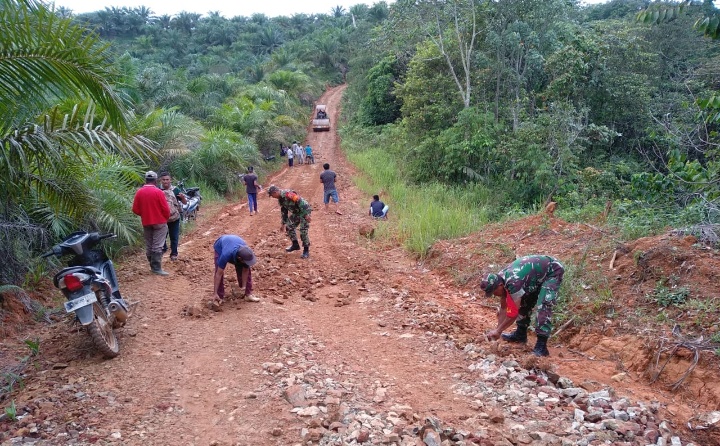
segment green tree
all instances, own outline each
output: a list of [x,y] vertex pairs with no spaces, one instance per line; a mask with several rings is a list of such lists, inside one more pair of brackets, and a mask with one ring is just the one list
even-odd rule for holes
[[[117,217],[128,210],[101,206],[99,192],[89,180],[88,172],[95,170],[109,153],[120,157],[146,158],[154,152],[149,140],[129,134],[127,122],[128,112],[112,86],[115,75],[107,46],[102,45],[97,35],[56,14],[43,4],[32,0],[0,0],[0,52],[4,55],[0,60],[0,189],[4,191],[0,207],[0,217],[6,230],[0,232],[4,263],[0,276],[1,281],[18,279],[18,270],[8,273],[7,266],[26,268],[32,263],[17,260],[29,255],[28,250],[38,248],[37,242],[43,229],[54,231],[56,236],[65,233],[71,227],[91,227],[117,231],[128,239],[134,235]],[[19,245],[11,240],[30,240]]]
[[438,47],[431,42],[427,42],[420,46],[411,61],[403,83],[396,85],[396,96],[400,99],[403,122],[407,127],[409,134],[413,139],[435,134],[451,126],[457,114],[463,107],[462,102],[457,100],[458,96],[452,78],[446,75],[445,64],[440,54]]
[[384,58],[369,71],[367,77],[367,93],[363,101],[362,107],[360,112],[361,120],[365,125],[380,125],[392,123],[400,117],[401,102],[395,97],[395,85],[399,80],[399,72],[396,60],[392,55]]
[[410,30],[424,36],[436,46],[439,54],[443,59],[454,83],[464,107],[469,107],[472,99],[472,78],[473,64],[480,36],[484,29],[482,8],[488,3],[483,0],[453,0],[446,2],[441,2],[436,0],[418,1],[403,0],[397,3],[397,15],[402,18],[397,21],[399,32]]

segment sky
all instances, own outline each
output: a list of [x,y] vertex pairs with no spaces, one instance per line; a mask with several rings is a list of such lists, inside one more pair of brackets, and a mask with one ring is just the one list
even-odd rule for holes
[[[330,14],[332,9],[336,6],[341,6],[347,10],[353,5],[362,3],[372,6],[378,0],[234,0],[223,0],[212,2],[206,2],[194,0],[54,0],[57,7],[63,6],[72,10],[77,14],[102,10],[108,7],[123,7],[134,8],[140,6],[147,6],[156,15],[174,15],[183,11],[204,14],[213,11],[217,11],[226,18],[241,16],[249,17],[256,13],[260,13],[269,17],[284,16],[291,16],[298,13],[313,14],[319,13]],[[585,0],[584,3],[601,3],[608,0]],[[389,5],[394,0],[387,0]]]
[[108,7],[124,7],[133,8],[146,5],[156,15],[174,15],[183,11],[204,14],[213,11],[218,11],[222,16],[229,18],[240,16],[249,17],[256,13],[260,13],[269,17],[284,16],[291,16],[298,13],[313,14],[319,13],[330,14],[332,9],[339,5],[347,10],[353,5],[362,3],[372,6],[377,1],[347,0],[231,0],[212,1],[208,2],[193,0],[54,0],[56,7],[62,6],[70,9],[77,14],[102,10]]

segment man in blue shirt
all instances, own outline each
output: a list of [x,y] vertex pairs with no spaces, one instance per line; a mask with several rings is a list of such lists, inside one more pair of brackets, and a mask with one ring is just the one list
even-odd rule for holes
[[229,262],[235,266],[239,289],[245,289],[245,301],[252,302],[258,302],[260,298],[252,295],[252,288],[251,267],[256,263],[257,259],[255,255],[242,238],[236,235],[223,235],[216,240],[214,244],[214,263],[215,267],[214,282],[214,302],[219,304],[223,302],[225,297],[224,286],[224,270]]
[[370,204],[370,208],[369,213],[372,217],[377,218],[387,219],[387,213],[390,207],[386,205],[380,200],[379,195],[373,195],[373,200]]

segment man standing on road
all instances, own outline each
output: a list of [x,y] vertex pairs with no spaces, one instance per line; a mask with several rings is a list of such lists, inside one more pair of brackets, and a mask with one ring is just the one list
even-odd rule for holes
[[289,167],[293,167],[294,159],[294,152],[292,148],[287,148],[286,153],[288,161],[288,165]]
[[[530,255],[516,259],[497,274],[490,274],[481,282],[480,287],[486,293],[486,297],[495,296],[500,298],[501,305],[499,310],[497,327],[487,333],[489,339],[501,338],[509,342],[518,343],[527,343],[527,331],[530,324],[530,314],[539,300],[540,304],[536,317],[536,330],[537,340],[532,353],[537,356],[550,356],[546,345],[552,329],[552,311],[557,299],[565,268],[557,259],[546,255]],[[514,333],[508,334],[501,333],[517,320],[517,327]]]
[[324,191],[324,197],[323,199],[326,211],[328,210],[329,202],[331,198],[335,204],[335,211],[338,215],[342,215],[339,209],[339,197],[336,188],[335,183],[337,175],[334,171],[330,170],[330,165],[327,163],[323,164],[324,171],[320,174],[320,181],[323,185]]
[[243,181],[246,186],[246,191],[248,198],[248,206],[251,216],[257,213],[257,191],[262,189],[262,186],[257,183],[258,177],[254,173],[254,169],[251,165],[248,169],[248,173],[243,176]]
[[244,300],[250,302],[258,302],[260,299],[252,294],[252,286],[251,267],[256,263],[257,259],[253,252],[242,238],[236,235],[223,235],[218,238],[213,245],[214,251],[214,263],[215,267],[214,280],[214,302],[220,304],[224,301],[225,297],[224,282],[224,271],[228,263],[232,263],[235,267],[238,284],[240,290],[244,290]]
[[303,245],[303,249],[302,258],[308,258],[310,243],[308,233],[311,220],[311,208],[308,202],[292,190],[283,190],[272,184],[268,189],[268,194],[279,201],[281,213],[281,231],[285,231],[292,243],[290,247],[286,248],[286,252],[291,252],[300,249],[296,233],[296,228],[299,229],[300,235]]
[[[180,211],[181,203],[187,203],[187,199],[178,187],[173,188],[171,182],[171,175],[167,172],[161,172],[160,177],[161,189],[165,195],[170,211],[170,216],[167,223],[171,247],[170,261],[176,261],[178,256],[178,251],[180,228]],[[165,240],[162,251],[163,252],[167,251],[167,245]]]
[[306,160],[307,164],[314,164],[315,162],[313,154],[312,149],[309,143],[306,143],[305,150],[304,148],[305,152]]
[[296,142],[298,141],[294,141],[292,147],[292,149],[295,155],[295,159],[297,160],[298,164],[304,164],[305,162],[305,152],[303,148]]
[[167,236],[168,230],[167,222],[170,216],[170,210],[164,193],[156,185],[158,176],[156,172],[152,171],[148,171],[145,176],[146,184],[137,191],[134,197],[132,208],[133,213],[140,216],[143,227],[146,247],[146,255],[151,267],[151,271],[156,274],[164,276],[169,274],[162,270],[162,247]]

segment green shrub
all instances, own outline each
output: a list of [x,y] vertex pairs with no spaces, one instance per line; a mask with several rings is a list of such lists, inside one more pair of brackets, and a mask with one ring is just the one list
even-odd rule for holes
[[685,302],[690,293],[688,289],[684,287],[674,287],[670,288],[666,286],[664,281],[658,281],[652,294],[647,297],[663,307],[675,306],[679,306]]

